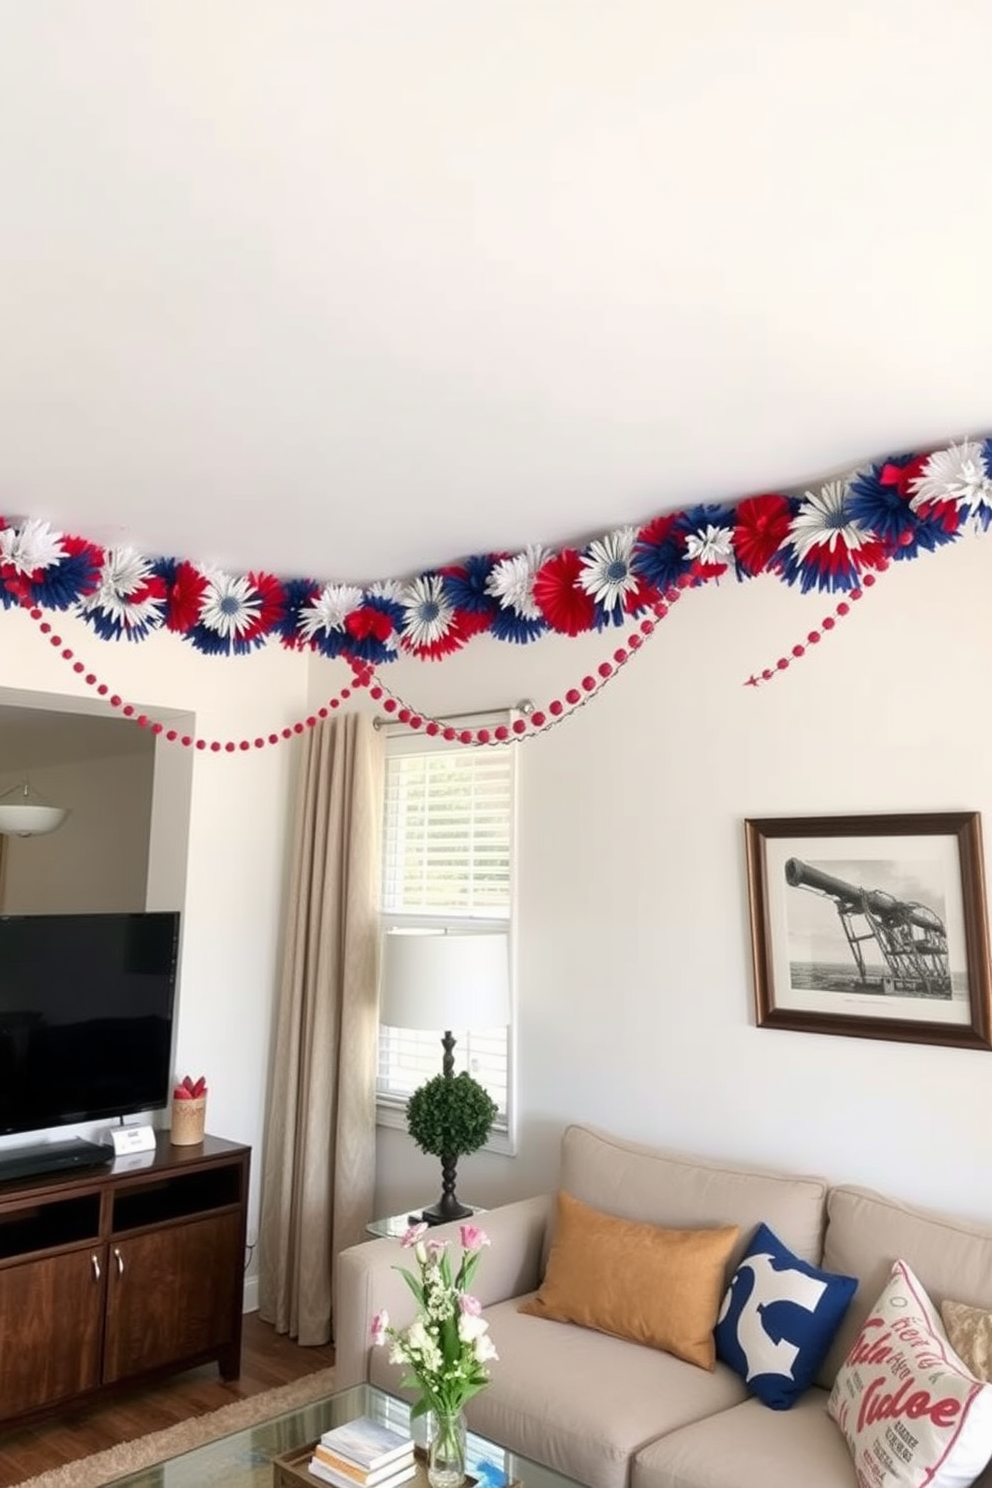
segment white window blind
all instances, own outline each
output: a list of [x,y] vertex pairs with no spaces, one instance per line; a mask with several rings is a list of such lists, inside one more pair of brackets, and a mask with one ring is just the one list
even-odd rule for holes
[[481,918],[510,919],[510,836],[512,793],[511,749],[468,749],[460,745],[457,755],[449,751],[387,758],[386,778],[383,910],[389,915],[441,915],[448,919]]
[[[515,749],[505,747],[464,747],[403,732],[387,738],[383,842],[382,929],[477,925],[488,930],[511,930]],[[402,1112],[411,1093],[441,1070],[441,1032],[380,1027],[377,1089],[380,1117]],[[467,1069],[488,1091],[500,1110],[494,1130],[507,1132],[510,1125],[512,1028],[455,1030],[455,1070]],[[506,722],[506,715],[478,720],[487,724]]]

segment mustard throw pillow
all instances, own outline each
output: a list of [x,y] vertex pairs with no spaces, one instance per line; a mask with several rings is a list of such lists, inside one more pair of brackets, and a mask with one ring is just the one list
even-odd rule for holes
[[736,1226],[697,1230],[665,1229],[648,1223],[629,1221],[596,1210],[561,1191],[557,1200],[557,1226],[544,1280],[536,1295],[518,1307],[520,1312],[558,1321],[570,1322],[666,1351],[712,1372],[715,1366],[714,1328],[726,1283],[725,1268],[739,1232]]

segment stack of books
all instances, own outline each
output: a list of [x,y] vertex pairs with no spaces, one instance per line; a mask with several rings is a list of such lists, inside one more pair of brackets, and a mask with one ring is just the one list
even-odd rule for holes
[[412,1478],[416,1471],[413,1438],[364,1416],[324,1432],[314,1447],[308,1468],[313,1475],[340,1488],[394,1488]]

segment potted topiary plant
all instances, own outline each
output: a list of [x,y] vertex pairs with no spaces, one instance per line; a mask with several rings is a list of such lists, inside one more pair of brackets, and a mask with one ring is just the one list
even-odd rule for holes
[[442,1195],[438,1203],[423,1211],[423,1217],[430,1225],[468,1217],[473,1211],[459,1202],[455,1193],[457,1159],[479,1149],[485,1143],[497,1114],[497,1105],[482,1086],[466,1071],[455,1075],[447,1071],[431,1079],[417,1089],[409,1099],[406,1108],[408,1131],[421,1151],[440,1157],[442,1170]]

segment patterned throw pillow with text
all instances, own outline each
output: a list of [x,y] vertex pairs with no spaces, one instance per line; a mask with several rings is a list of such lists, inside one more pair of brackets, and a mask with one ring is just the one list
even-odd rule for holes
[[850,1448],[860,1488],[968,1488],[992,1457],[992,1387],[976,1379],[953,1351],[929,1297],[907,1263],[899,1259],[839,1371],[828,1402],[828,1410],[841,1429]]

